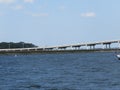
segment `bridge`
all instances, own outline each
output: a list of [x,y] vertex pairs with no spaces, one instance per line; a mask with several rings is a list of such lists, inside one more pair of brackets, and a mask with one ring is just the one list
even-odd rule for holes
[[[68,51],[66,50],[70,51],[69,50],[73,51],[71,50],[75,51],[80,50],[78,51],[83,50],[99,50],[97,49],[102,50],[104,50],[108,49],[106,50],[112,49],[116,49],[114,48],[119,49],[120,49],[120,40],[113,40],[111,41],[106,41],[96,42],[86,43],[82,43],[70,45],[61,45],[57,46],[43,47],[28,48],[21,48],[9,49],[11,48],[7,49],[0,49],[0,52],[5,52],[3,53],[10,52],[37,52],[52,51]],[[117,47],[111,47],[112,44],[117,44]],[[100,47],[97,47],[98,46]]]

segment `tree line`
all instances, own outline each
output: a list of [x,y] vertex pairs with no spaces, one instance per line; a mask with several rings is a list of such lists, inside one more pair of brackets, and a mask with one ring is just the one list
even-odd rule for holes
[[0,45],[0,49],[4,49],[17,48],[30,48],[37,47],[37,46],[31,43],[20,42],[16,43],[12,42],[1,42]]

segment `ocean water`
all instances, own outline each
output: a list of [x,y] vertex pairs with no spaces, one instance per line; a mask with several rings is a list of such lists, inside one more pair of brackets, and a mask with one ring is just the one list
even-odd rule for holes
[[81,53],[61,54],[41,54],[21,55],[0,55],[0,90],[120,90],[120,61],[116,57],[116,53],[106,53],[108,52],[102,53],[99,52],[95,53]]

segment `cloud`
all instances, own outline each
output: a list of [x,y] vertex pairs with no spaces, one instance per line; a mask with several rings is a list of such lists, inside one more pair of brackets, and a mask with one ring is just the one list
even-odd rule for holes
[[32,16],[35,17],[47,17],[48,15],[48,13],[32,13]]
[[33,3],[35,1],[33,0],[24,0],[25,3]]
[[8,3],[13,3],[17,0],[0,0],[0,3],[5,3],[10,4]]
[[[11,3],[15,3],[16,1],[20,1],[18,0],[0,0],[0,3],[10,4]],[[32,3],[36,0],[23,0],[23,2],[28,3]]]
[[81,16],[84,17],[95,17],[96,15],[96,13],[92,12],[89,12],[85,13],[81,13]]

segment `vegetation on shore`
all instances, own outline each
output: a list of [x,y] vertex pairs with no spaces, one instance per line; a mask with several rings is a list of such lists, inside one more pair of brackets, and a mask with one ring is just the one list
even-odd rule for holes
[[0,49],[4,49],[17,48],[28,48],[37,47],[37,46],[31,43],[19,42],[18,43],[12,42],[1,42],[0,45]]

